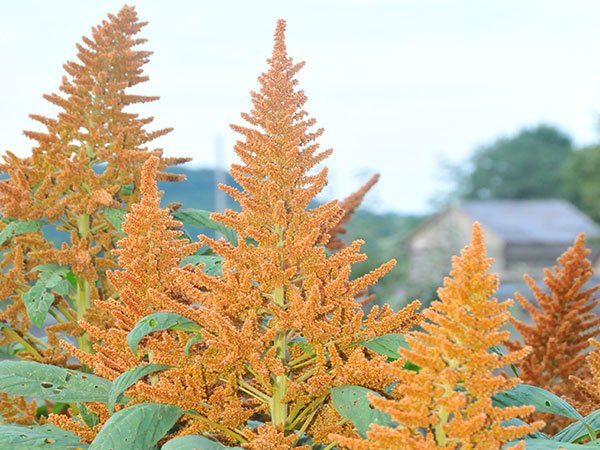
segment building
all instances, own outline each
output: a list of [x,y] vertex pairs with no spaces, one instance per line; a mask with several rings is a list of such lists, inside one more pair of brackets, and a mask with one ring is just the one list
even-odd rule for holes
[[484,232],[488,254],[496,259],[491,269],[498,273],[502,281],[508,283],[520,281],[525,272],[537,279],[542,278],[543,268],[555,266],[557,257],[571,245],[580,232],[586,233],[588,247],[594,249],[591,258],[600,274],[600,263],[597,250],[600,237],[600,227],[568,201],[556,199],[538,200],[505,200],[471,201],[444,209],[422,225],[407,240],[410,258],[410,278],[415,285],[439,285],[450,268],[452,255],[458,254],[461,248],[470,241],[472,224],[476,221],[480,223]]

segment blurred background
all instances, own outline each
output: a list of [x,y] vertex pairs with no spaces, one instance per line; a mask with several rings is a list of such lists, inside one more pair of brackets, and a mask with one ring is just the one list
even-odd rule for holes
[[[355,268],[358,275],[393,257],[400,263],[379,285],[379,299],[397,306],[416,295],[428,302],[450,266],[450,257],[468,241],[471,222],[481,221],[503,283],[500,298],[524,289],[520,276],[527,271],[536,278],[584,230],[591,248],[597,248],[600,217],[600,65],[598,55],[600,3],[596,1],[506,0],[403,1],[391,0],[270,1],[168,2],[133,0],[141,19],[150,22],[140,35],[150,41],[143,47],[155,52],[146,69],[151,81],[140,86],[138,93],[161,96],[161,100],[135,110],[155,117],[156,127],[174,126],[176,130],[159,141],[166,155],[191,156],[195,161],[183,169],[189,177],[185,183],[165,185],[165,202],[179,201],[189,208],[220,209],[225,205],[214,190],[221,171],[236,159],[232,150],[236,137],[227,125],[240,122],[239,113],[250,108],[249,90],[257,88],[257,76],[266,68],[276,19],[288,19],[288,50],[295,60],[308,62],[298,77],[309,98],[306,108],[326,130],[321,145],[335,148],[327,163],[331,179],[320,200],[343,198],[359,188],[374,172],[382,176],[349,224],[346,240],[365,239],[369,260]],[[75,57],[75,44],[110,12],[117,12],[123,3],[111,0],[100,2],[25,0],[0,5],[0,146],[24,157],[32,145],[22,134],[23,129],[36,129],[28,113],[51,115],[56,112],[41,96],[56,90],[63,75],[62,63]],[[591,257],[600,269],[596,251]]]

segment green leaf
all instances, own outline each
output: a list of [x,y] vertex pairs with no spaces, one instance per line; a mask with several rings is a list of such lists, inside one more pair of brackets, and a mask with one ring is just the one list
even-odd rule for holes
[[72,287],[75,288],[77,287],[77,276],[71,271],[69,271],[66,275],[65,277]]
[[[387,356],[389,361],[394,361],[400,358],[400,354],[398,350],[400,347],[411,350],[403,334],[391,333],[366,340],[359,341],[359,343],[370,350],[382,355]],[[407,361],[403,367],[409,370],[418,371],[419,367],[412,363]]]
[[157,442],[171,429],[183,413],[179,406],[149,403],[140,403],[124,409],[111,416],[102,428],[90,446],[89,450],[123,450],[127,449],[144,450],[152,450]]
[[[582,422],[576,422],[569,425],[558,432],[552,437],[553,440],[561,442],[577,442],[587,437],[588,436],[588,432],[585,426]],[[586,423],[596,432],[600,432],[600,409],[591,413],[584,418]]]
[[0,448],[14,450],[35,450],[39,449],[58,450],[66,450],[87,449],[88,445],[80,442],[79,438],[70,432],[62,430],[51,424],[43,425],[34,425],[26,426],[11,424],[0,424]]
[[215,255],[191,255],[182,259],[181,266],[185,266],[187,264],[197,265],[200,264],[204,264],[203,271],[205,274],[213,276],[223,276],[221,262],[222,264],[223,258]]
[[22,297],[30,319],[38,327],[42,327],[51,306],[55,299],[52,291],[64,296],[68,295],[70,284],[66,277],[70,271],[69,267],[56,264],[44,264],[33,268],[32,271],[39,271],[40,274],[34,285]]
[[172,366],[156,364],[148,364],[143,366],[139,366],[125,372],[118,376],[113,382],[108,395],[108,409],[111,414],[114,412],[114,406],[118,398],[130,387],[142,378],[154,372],[172,368]]
[[218,222],[214,221],[210,218],[211,211],[195,209],[187,209],[175,211],[171,214],[175,219],[181,222],[185,225],[201,228],[209,228],[220,232],[225,238],[228,241],[234,245],[237,245],[237,235],[235,231]]
[[91,428],[99,423],[99,416],[89,409],[82,403],[77,403],[77,407],[82,418],[85,423]]
[[365,437],[365,433],[369,430],[371,424],[376,424],[384,426],[392,427],[396,425],[388,414],[372,407],[370,402],[367,397],[367,394],[371,394],[377,397],[382,397],[379,394],[369,389],[359,386],[347,385],[331,389],[331,397],[333,405],[339,414],[351,421],[360,435]]
[[190,350],[193,345],[198,342],[202,340],[202,335],[200,334],[196,334],[191,338],[189,339],[184,348],[184,354],[189,355]]
[[234,449],[242,450],[241,447],[229,447],[200,435],[188,435],[186,436],[178,437],[171,440],[164,444],[161,448],[161,450],[211,450]]
[[9,240],[18,235],[39,231],[42,226],[42,221],[37,220],[35,221],[27,221],[15,220],[8,223],[0,233],[0,245],[4,244],[8,240]]
[[[596,444],[574,444],[554,441],[550,439],[524,439],[526,450],[599,450],[600,446]],[[506,444],[503,448],[508,449],[522,441],[513,441]]]
[[575,410],[575,408],[561,398],[550,392],[535,386],[524,384],[520,384],[509,390],[498,392],[493,398],[495,406],[504,407],[530,405],[534,405],[537,412],[544,412],[559,415],[581,421],[585,420],[581,414]]
[[119,192],[122,195],[128,196],[132,194],[134,189],[134,184],[132,183],[129,184],[121,185]]
[[[17,359],[16,353],[24,348],[20,344],[16,343],[10,343],[6,345],[0,346],[0,360],[8,360]],[[0,331],[3,327],[0,323]]]
[[151,314],[141,319],[127,335],[127,341],[134,354],[137,356],[137,348],[140,341],[146,336],[152,332],[171,329],[175,330],[190,331],[198,331],[201,327],[191,320],[175,313],[169,312],[161,312]]
[[122,228],[122,224],[124,220],[126,214],[124,210],[115,208],[106,208],[104,211],[104,218],[117,230],[119,234],[123,234]]
[[111,382],[105,379],[91,374],[30,361],[0,361],[0,392],[60,402],[107,402]]

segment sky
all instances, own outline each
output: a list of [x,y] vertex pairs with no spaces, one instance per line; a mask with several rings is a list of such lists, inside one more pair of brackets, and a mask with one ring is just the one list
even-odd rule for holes
[[[222,158],[227,165],[237,159],[232,149],[237,137],[228,124],[242,124],[239,113],[250,109],[250,91],[258,87],[257,76],[266,69],[276,19],[286,18],[288,51],[295,61],[307,61],[298,78],[309,99],[305,107],[325,130],[320,144],[335,151],[326,163],[330,170],[330,181],[323,194],[328,198],[343,198],[358,188],[373,172],[381,173],[381,180],[365,201],[367,209],[405,213],[426,213],[448,185],[442,166],[447,163],[463,165],[476,148],[540,123],[556,125],[581,145],[597,142],[600,113],[599,2],[592,0],[565,1],[541,0],[410,0],[269,0],[169,1],[131,0],[141,19],[150,22],[140,35],[150,40],[144,47],[155,52],[145,70],[151,79],[135,92],[162,97],[157,101],[134,111],[154,116],[157,127],[173,126],[176,130],[158,142],[167,155],[192,156],[196,166],[209,167]],[[25,157],[33,144],[21,134],[23,129],[36,129],[28,113],[55,115],[56,111],[41,96],[56,91],[63,75],[62,63],[76,58],[75,44],[110,12],[116,13],[124,3],[119,1],[23,0],[1,2],[0,13],[0,147]],[[225,154],[218,158],[214,143],[221,137]]]

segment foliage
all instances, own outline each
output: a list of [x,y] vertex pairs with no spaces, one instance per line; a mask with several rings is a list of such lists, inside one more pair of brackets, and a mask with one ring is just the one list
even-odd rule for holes
[[597,174],[600,173],[600,146],[595,145],[576,150],[567,161],[564,180],[565,189],[571,200],[597,222],[600,222],[600,203],[598,200],[600,197],[600,179]]
[[570,138],[558,129],[547,125],[541,125],[534,128],[526,129],[511,137],[501,138],[489,145],[479,148],[471,158],[467,170],[455,168],[456,182],[456,190],[455,194],[458,198],[475,199],[496,199],[547,198],[564,197],[563,178],[564,167],[573,150]]

